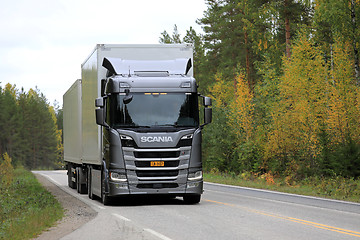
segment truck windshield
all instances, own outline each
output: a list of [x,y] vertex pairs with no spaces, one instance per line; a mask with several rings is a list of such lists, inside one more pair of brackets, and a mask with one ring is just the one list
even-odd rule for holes
[[164,126],[181,127],[197,127],[199,124],[198,99],[196,93],[130,93],[133,97],[132,101],[126,105],[123,102],[125,95],[112,95],[110,98],[110,115],[110,125],[115,128],[128,127],[160,127]]

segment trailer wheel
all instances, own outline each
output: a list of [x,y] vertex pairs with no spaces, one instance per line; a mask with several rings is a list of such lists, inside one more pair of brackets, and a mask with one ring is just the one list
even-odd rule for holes
[[75,175],[72,170],[72,166],[73,168],[72,164],[68,164],[68,186],[73,189],[76,189],[76,182],[73,181],[73,179],[77,179],[75,177]]
[[84,179],[84,173],[81,167],[77,167],[76,170],[76,178],[77,188],[77,192],[81,194],[85,194],[87,193],[86,182]]
[[80,183],[80,178],[79,180],[80,176],[79,177],[80,173],[80,168],[78,167],[76,167],[76,188],[78,193],[80,193],[80,185],[79,187]]
[[183,198],[185,203],[188,204],[195,204],[199,203],[201,199],[201,195],[185,195]]

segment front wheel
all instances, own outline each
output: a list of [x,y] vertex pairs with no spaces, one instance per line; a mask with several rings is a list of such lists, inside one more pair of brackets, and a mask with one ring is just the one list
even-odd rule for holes
[[195,204],[199,203],[201,199],[201,195],[185,195],[183,198],[185,203],[188,204]]

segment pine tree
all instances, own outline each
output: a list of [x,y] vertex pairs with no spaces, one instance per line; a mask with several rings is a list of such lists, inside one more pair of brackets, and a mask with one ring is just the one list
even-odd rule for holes
[[177,25],[175,23],[172,36],[171,37],[165,29],[161,34],[161,38],[160,36],[159,41],[161,43],[167,44],[173,43],[182,43],[181,37],[178,31]]
[[[18,108],[16,100],[17,93],[16,86],[10,84],[6,84],[5,88],[3,89],[1,106],[2,106],[0,137],[0,150],[2,154],[6,152],[8,153],[10,157],[15,159],[18,155],[18,150],[19,128],[19,121]],[[16,164],[16,161],[13,162]]]
[[251,30],[257,30],[251,27],[254,21],[254,17],[251,13],[255,10],[252,1],[220,0],[206,1],[209,7],[203,18],[198,20],[198,23],[202,24],[205,32],[204,40],[205,42],[204,46],[208,49],[207,58],[211,66],[217,66],[213,70],[213,75],[217,72],[222,72],[225,78],[233,81],[234,90],[237,84],[234,80],[239,66],[246,70],[248,84],[251,88],[253,87],[254,77],[252,54],[252,43],[249,35]]
[[166,30],[165,30],[161,33],[161,37],[159,39],[159,43],[162,43],[167,44],[172,43],[172,40],[170,36]]

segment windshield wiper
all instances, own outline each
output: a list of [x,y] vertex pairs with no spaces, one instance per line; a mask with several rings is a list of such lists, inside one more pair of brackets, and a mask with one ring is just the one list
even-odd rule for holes
[[116,127],[121,128],[151,128],[151,126],[147,126],[143,125],[145,126],[139,125],[119,125]]
[[162,124],[160,125],[153,125],[153,127],[180,127],[176,124]]
[[154,125],[154,127],[168,127],[183,128],[193,128],[194,126],[183,125],[173,124],[163,124],[161,125]]

